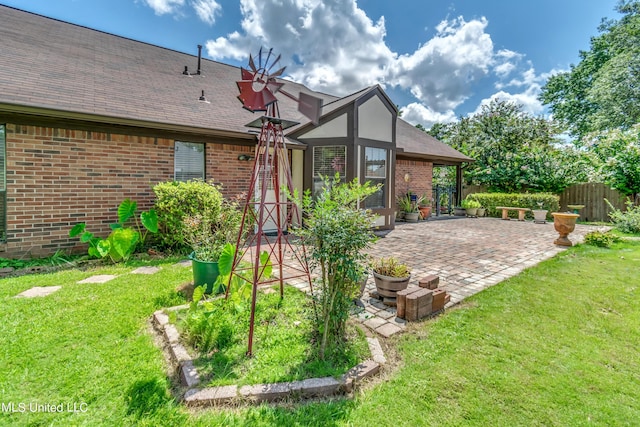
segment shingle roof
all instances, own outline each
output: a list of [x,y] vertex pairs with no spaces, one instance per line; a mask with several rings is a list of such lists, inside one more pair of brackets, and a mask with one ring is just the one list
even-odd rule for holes
[[[2,58],[0,62],[0,111],[27,111],[31,113],[76,118],[104,123],[133,124],[161,129],[180,128],[202,133],[240,136],[248,134],[246,124],[256,119],[259,113],[252,113],[242,108],[236,83],[240,78],[240,68],[202,58],[202,74],[189,77],[182,74],[185,65],[195,73],[197,60],[195,56],[133,40],[0,5],[0,34]],[[420,155],[446,155],[459,161],[468,158],[416,129],[419,133],[408,131],[412,126],[398,119],[397,145],[407,154],[414,152]],[[313,91],[297,83],[285,81],[285,90],[295,96],[301,91],[322,98],[324,102],[323,114],[356,99],[372,88],[341,98]],[[309,121],[298,112],[296,103],[284,96],[278,96],[281,117],[304,123]],[[209,103],[197,101],[203,89]]]

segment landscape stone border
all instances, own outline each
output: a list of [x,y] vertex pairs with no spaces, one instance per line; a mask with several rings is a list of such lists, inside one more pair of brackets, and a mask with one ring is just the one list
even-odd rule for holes
[[314,378],[297,381],[249,385],[242,386],[234,385],[200,388],[201,380],[192,359],[187,350],[180,342],[179,333],[175,325],[170,323],[166,311],[176,311],[188,308],[188,304],[156,311],[152,317],[152,323],[154,330],[158,335],[168,353],[170,362],[178,374],[181,384],[187,388],[183,396],[183,402],[188,406],[196,407],[203,406],[218,406],[228,404],[245,402],[252,403],[271,402],[291,398],[300,398],[325,397],[352,392],[362,380],[378,374],[382,365],[387,362],[378,339],[366,337],[372,357],[353,367],[338,379],[332,377]]

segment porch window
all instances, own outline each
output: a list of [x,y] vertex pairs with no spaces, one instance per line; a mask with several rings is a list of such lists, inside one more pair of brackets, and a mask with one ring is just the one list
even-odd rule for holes
[[332,179],[338,172],[341,182],[345,182],[346,178],[346,158],[347,146],[317,146],[313,148],[313,164],[312,168],[313,174],[313,188],[312,190],[314,195],[323,189],[323,176]]
[[5,242],[6,240],[6,151],[5,128],[5,124],[0,124],[0,241]]
[[365,147],[365,181],[369,181],[373,184],[379,184],[381,185],[378,191],[365,199],[364,204],[365,208],[384,208],[385,206],[386,191],[387,185],[387,156],[388,150],[380,148]]
[[196,179],[205,179],[205,148],[203,143],[195,143],[175,141],[174,172],[174,181],[186,181]]

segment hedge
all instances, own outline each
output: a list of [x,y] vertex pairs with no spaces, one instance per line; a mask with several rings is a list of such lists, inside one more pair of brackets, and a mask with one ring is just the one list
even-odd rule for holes
[[[487,215],[493,217],[502,217],[502,211],[496,209],[497,206],[512,207],[520,207],[534,209],[548,209],[547,218],[551,219],[550,212],[557,212],[559,208],[559,196],[549,193],[474,193],[467,196],[470,199],[476,200],[482,204],[487,210]],[[517,211],[508,212],[510,217],[517,218]],[[534,215],[528,211],[525,218],[532,219]],[[541,203],[542,207],[538,204]]]

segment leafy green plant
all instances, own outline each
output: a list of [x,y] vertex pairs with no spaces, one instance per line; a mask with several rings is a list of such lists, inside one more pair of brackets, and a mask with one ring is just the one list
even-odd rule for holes
[[461,207],[464,209],[469,209],[478,208],[482,206],[480,202],[474,199],[469,198],[465,198],[461,203]]
[[[128,260],[131,255],[139,244],[144,245],[148,232],[157,233],[158,229],[158,218],[154,209],[141,213],[139,218],[135,215],[137,208],[137,202],[126,199],[117,208],[118,222],[110,225],[112,231],[107,238],[103,239],[86,230],[86,223],[77,223],[69,232],[69,237],[75,237],[80,235],[80,242],[89,244],[88,255],[98,258],[104,258],[108,256],[114,263]],[[135,228],[129,227],[125,227],[125,224],[133,218]]]
[[[558,211],[559,207],[559,196],[548,193],[474,193],[469,195],[465,199],[470,199],[477,200],[481,205],[487,209],[487,216],[497,217],[501,217],[501,212],[495,208],[498,206],[529,207],[534,207],[537,209],[539,203],[543,204],[544,208],[552,212]],[[511,212],[510,215],[516,215],[516,212]]]
[[609,215],[616,228],[625,233],[635,234],[640,233],[640,205],[635,205],[629,200],[626,201],[627,210],[624,212],[616,208],[605,198],[604,200],[608,204],[612,211]]
[[373,264],[373,271],[378,274],[390,277],[403,278],[410,276],[411,270],[409,266],[405,264],[400,262],[394,257],[381,257],[383,258],[376,259]]
[[[314,200],[308,190],[305,194],[302,203],[302,209],[307,218],[306,227],[298,230],[309,246],[310,265],[317,268],[319,273],[314,292],[317,309],[315,323],[316,332],[319,336],[319,356],[323,360],[328,351],[344,346],[345,336],[345,328],[353,298],[359,294],[361,278],[364,272],[367,258],[363,251],[374,241],[375,237],[372,232],[373,222],[373,213],[359,208],[359,203],[380,188],[368,182],[361,184],[356,180],[341,184],[339,174],[332,179],[324,177],[324,187]],[[296,202],[299,198],[294,194],[291,199]]]
[[159,237],[164,247],[178,251],[184,250],[184,246],[189,244],[185,241],[184,230],[184,218],[199,215],[204,218],[208,218],[212,221],[219,217],[220,212],[223,202],[223,197],[219,186],[199,180],[191,180],[187,182],[171,181],[157,184],[153,188],[156,198],[154,208],[157,212],[160,226]]
[[[239,208],[237,201],[223,199],[216,214],[205,215],[197,214],[193,216],[187,216],[183,218],[182,231],[182,239],[193,251],[196,259],[200,261],[217,262],[224,247],[229,243],[236,243],[240,229],[242,217],[242,213]],[[245,225],[245,230],[250,228]]]
[[584,237],[584,242],[589,245],[600,247],[608,248],[614,243],[619,242],[620,238],[608,232],[593,231],[588,233]]

